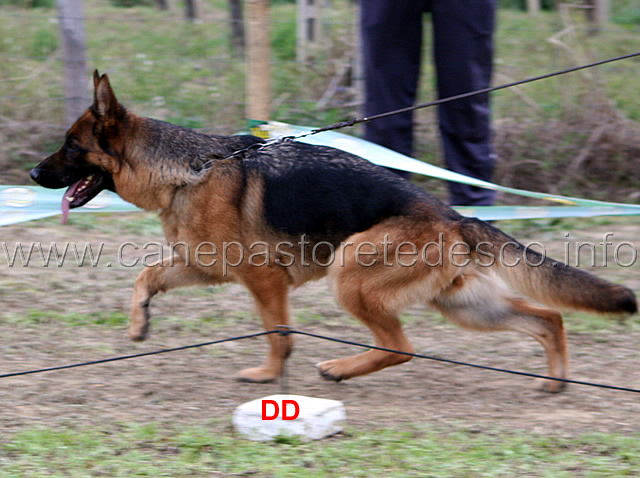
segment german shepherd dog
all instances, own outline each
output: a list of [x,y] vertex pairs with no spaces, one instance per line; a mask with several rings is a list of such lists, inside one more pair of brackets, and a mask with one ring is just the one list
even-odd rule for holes
[[[415,351],[401,328],[398,314],[413,302],[430,305],[458,325],[478,331],[515,330],[536,338],[546,351],[550,376],[567,378],[568,360],[566,337],[561,314],[554,309],[532,304],[520,296],[527,296],[544,305],[603,313],[636,313],[637,305],[633,291],[546,257],[526,247],[488,223],[463,216],[396,174],[354,155],[336,149],[290,141],[267,144],[253,136],[214,136],[131,113],[117,101],[107,76],[94,72],[94,103],[68,130],[63,146],[31,171],[32,180],[47,188],[69,187],[63,200],[70,209],[82,206],[106,188],[142,209],[159,211],[168,243],[184,245],[161,264],[143,269],[135,282],[128,333],[132,340],[143,340],[149,331],[150,301],[155,294],[181,286],[221,284],[232,280],[244,284],[252,294],[266,331],[289,323],[287,292],[309,280],[328,275],[337,302],[371,329],[377,346],[405,352]],[[324,378],[337,381],[363,375],[410,360],[410,356],[372,349],[354,356],[320,362],[317,367]],[[266,383],[278,378],[293,342],[271,333],[269,353],[261,366],[240,371],[239,380]],[[562,391],[564,382],[546,381],[542,389],[553,392]],[[217,258],[224,252],[224,260],[202,260],[198,252]]]

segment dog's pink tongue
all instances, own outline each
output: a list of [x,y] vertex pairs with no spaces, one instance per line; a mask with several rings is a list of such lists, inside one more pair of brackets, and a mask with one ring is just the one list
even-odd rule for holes
[[61,208],[62,212],[62,218],[61,223],[64,224],[67,222],[70,208],[70,203],[76,193],[76,191],[83,180],[81,180],[76,183],[70,186],[64,194],[62,198]]

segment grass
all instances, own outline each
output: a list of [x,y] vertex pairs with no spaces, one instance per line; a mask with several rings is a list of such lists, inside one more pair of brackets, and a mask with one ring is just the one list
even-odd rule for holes
[[18,325],[35,325],[47,323],[54,323],[65,326],[74,327],[100,326],[105,328],[124,329],[127,325],[129,320],[127,314],[120,312],[107,311],[101,312],[86,313],[72,312],[66,313],[44,310],[30,309],[25,314],[7,316],[0,318],[0,320],[6,322]]
[[637,218],[633,217],[624,217],[600,216],[602,217],[578,218],[547,218],[520,220],[512,220],[498,221],[495,225],[508,234],[521,236],[530,235],[536,235],[549,232],[561,234],[582,229],[589,229],[604,226],[611,226],[614,230],[617,225],[630,225],[637,224]]
[[[107,233],[112,232],[115,228],[122,233],[134,233],[141,236],[156,237],[161,241],[164,240],[164,233],[162,228],[162,224],[156,212],[145,212],[141,210],[131,214],[127,213],[92,213],[72,214],[69,224],[75,228],[86,231],[90,231],[102,233]],[[58,217],[50,219],[45,219],[51,223],[59,221]]]
[[483,430],[454,427],[456,431],[420,425],[394,429],[349,430],[344,434],[321,442],[301,443],[289,439],[286,443],[259,443],[246,440],[228,433],[216,433],[213,427],[188,428],[184,430],[172,429],[153,424],[119,424],[111,427],[85,429],[76,425],[54,428],[33,428],[3,437],[0,453],[0,470],[6,478],[23,476],[38,477],[108,476],[112,477],[151,476],[157,477],[208,476],[352,476],[356,477],[379,476],[399,477],[414,476],[475,476],[519,475],[549,477],[633,476],[640,465],[640,453],[637,447],[638,436],[619,436],[611,434],[590,434],[572,438],[551,437],[518,430]]

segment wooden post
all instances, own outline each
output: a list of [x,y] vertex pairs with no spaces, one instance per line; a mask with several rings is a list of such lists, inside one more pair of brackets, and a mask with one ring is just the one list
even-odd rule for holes
[[527,9],[528,13],[534,15],[539,13],[541,8],[541,4],[540,0],[527,0]]
[[247,27],[247,107],[246,114],[248,119],[266,121],[270,119],[271,90],[270,69],[271,52],[269,30],[269,0],[247,0],[247,14],[248,18]]
[[595,12],[596,22],[600,29],[605,28],[608,22],[609,16],[610,11],[609,0],[595,0],[594,4],[595,8]]
[[361,8],[358,2],[353,2],[353,18],[355,18],[354,53],[352,62],[352,83],[351,85],[354,90],[354,100],[358,105],[362,105],[362,114],[364,117],[364,90],[365,86],[364,79],[364,69],[362,55],[362,44],[360,14],[359,8]]
[[597,34],[606,27],[609,17],[609,0],[590,0],[587,2],[590,7],[587,11],[587,19],[590,23],[589,32],[592,34]]
[[65,124],[70,127],[91,103],[88,87],[88,81],[86,59],[86,45],[84,23],[83,0],[58,0],[58,8],[60,31],[62,39],[62,46],[65,105]]
[[195,0],[185,0],[185,18],[190,21],[194,21],[197,19],[197,15],[196,6]]
[[320,6],[319,3],[323,0],[297,0],[297,14],[296,37],[296,58],[298,62],[304,62],[312,58],[316,49],[318,48],[320,22],[319,15]]

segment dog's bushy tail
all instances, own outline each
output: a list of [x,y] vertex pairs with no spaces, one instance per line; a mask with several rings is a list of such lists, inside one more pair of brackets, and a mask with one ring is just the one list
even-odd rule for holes
[[491,268],[512,287],[523,294],[543,304],[558,307],[600,313],[632,314],[637,312],[637,302],[634,293],[626,287],[609,282],[583,270],[572,267],[550,258],[525,246],[490,224],[476,219],[466,218],[462,220],[460,231],[465,241],[469,245],[478,264],[491,264]]

